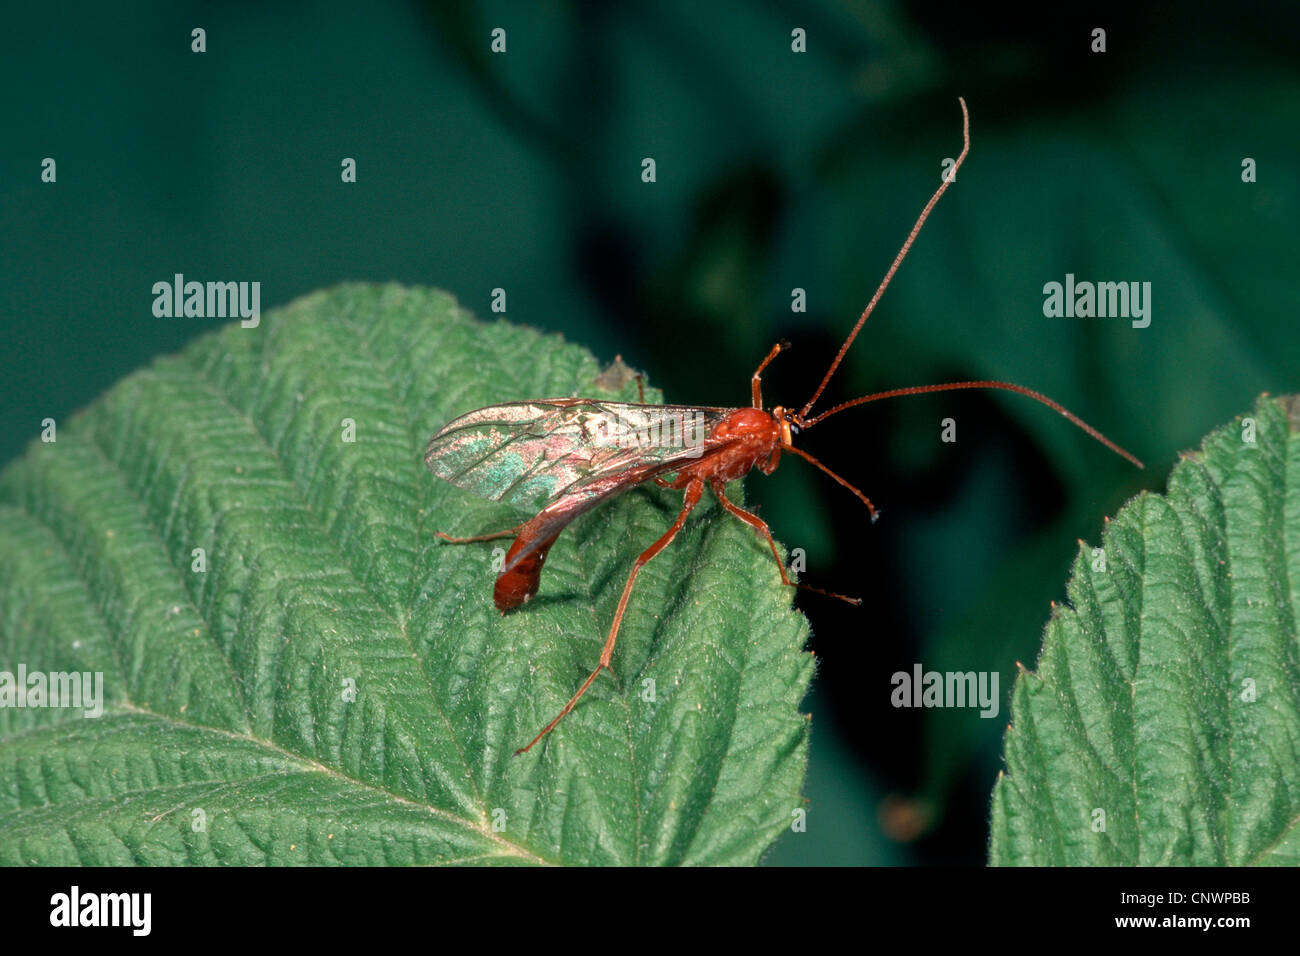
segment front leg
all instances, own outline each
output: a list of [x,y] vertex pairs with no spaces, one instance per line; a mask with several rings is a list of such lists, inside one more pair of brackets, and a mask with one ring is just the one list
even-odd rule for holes
[[710,483],[714,494],[725,509],[735,516],[760,532],[765,538],[776,561],[783,584],[787,586],[799,588],[857,605],[862,605],[862,598],[854,598],[791,581],[781,559],[768,525],[756,515],[734,504],[726,497],[723,483],[716,479]]
[[762,409],[761,384],[761,374],[768,364],[781,352],[790,348],[792,343],[782,340],[772,347],[768,354],[762,361],[751,378],[752,408]]

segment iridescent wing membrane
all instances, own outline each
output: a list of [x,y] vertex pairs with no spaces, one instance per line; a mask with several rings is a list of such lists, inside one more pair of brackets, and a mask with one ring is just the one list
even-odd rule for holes
[[475,410],[446,425],[430,442],[424,460],[433,472],[451,483],[489,499],[538,510],[533,519],[519,528],[494,587],[494,603],[503,611],[525,602],[536,592],[547,552],[567,524],[605,499],[723,448],[732,442],[708,442],[712,431],[733,409],[618,403],[575,398],[501,404]]
[[733,409],[689,406],[636,404],[569,398],[498,404],[472,411],[452,421],[433,437],[426,451],[425,462],[433,472],[450,483],[484,497],[536,511],[563,498],[605,497],[611,490],[610,479],[635,475],[639,481],[669,471],[714,449],[707,447],[708,434]]

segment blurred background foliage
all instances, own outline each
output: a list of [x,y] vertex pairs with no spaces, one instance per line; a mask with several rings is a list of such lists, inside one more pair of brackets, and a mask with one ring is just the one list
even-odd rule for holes
[[[1251,404],[1256,393],[1300,388],[1297,257],[1300,9],[1290,4],[1090,5],[1086,12],[963,4],[719,2],[253,3],[191,6],[154,0],[121,7],[54,3],[4,10],[0,63],[5,130],[0,238],[3,332],[1,461],[18,455],[48,415],[60,421],[130,371],[220,323],[152,317],[152,283],[171,278],[261,280],[263,309],[347,279],[443,286],[486,319],[493,287],[507,289],[509,320],[564,334],[609,361],[619,353],[677,403],[745,405],[752,366],[779,337],[796,343],[764,377],[769,401],[801,404],[876,285],[960,139],[959,94],[971,105],[973,151],[822,403],[895,386],[984,377],[1011,380],[1050,394],[1149,462],[1140,473],[1038,405],[1010,394],[967,393],[911,398],[844,413],[799,442],[865,490],[885,515],[874,528],[855,499],[797,460],[745,487],[787,547],[806,549],[808,582],[865,597],[863,609],[803,596],[821,666],[807,705],[814,715],[806,833],[783,836],[769,863],[981,863],[1015,661],[1033,665],[1051,600],[1060,598],[1077,537],[1096,542],[1102,518],[1141,488],[1160,489],[1176,453]],[[890,675],[920,662],[928,669],[1000,671],[1002,712],[892,709]],[[1045,319],[1042,286],[1070,272],[1080,279],[1152,282],[1152,325],[1139,331],[1120,319]],[[341,158],[357,158],[358,183],[340,184]],[[40,183],[40,161],[57,159],[58,184]],[[207,53],[190,53],[191,28],[207,29]],[[957,443],[938,440],[945,417],[958,421]],[[792,288],[806,289],[808,312],[791,313]],[[494,27],[506,29],[507,53],[489,52]],[[1093,28],[1106,29],[1106,53],[1089,52]],[[656,159],[657,183],[641,182],[642,158]],[[791,52],[792,29],[807,31],[807,53]],[[1258,162],[1258,182],[1242,183],[1243,158]]]

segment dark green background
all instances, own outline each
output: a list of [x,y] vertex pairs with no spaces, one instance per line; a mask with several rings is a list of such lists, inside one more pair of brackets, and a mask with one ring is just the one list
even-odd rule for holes
[[[1251,404],[1256,393],[1300,388],[1297,263],[1300,18],[1292,4],[1177,6],[1147,13],[1102,3],[1083,13],[836,3],[543,4],[312,3],[45,5],[4,12],[0,61],[4,138],[0,249],[3,327],[1,462],[18,455],[47,415],[61,421],[128,372],[218,324],[209,320],[153,318],[151,285],[178,272],[200,280],[261,280],[264,310],[346,279],[443,286],[485,318],[492,287],[507,289],[509,320],[563,333],[608,361],[618,352],[679,403],[746,404],[751,368],[778,337],[796,342],[765,378],[769,401],[801,404],[872,291],[960,138],[959,94],[971,105],[973,151],[827,397],[975,376],[1008,379],[1054,396],[1149,462],[1139,473],[1038,405],[1005,393],[917,397],[846,413],[799,440],[876,500],[885,517],[873,528],[854,499],[799,461],[746,483],[782,542],[808,552],[807,581],[867,598],[861,610],[804,597],[819,658],[806,832],[778,842],[771,863],[982,862],[988,808],[1015,661],[1033,665],[1050,599],[1060,599],[1077,537],[1096,541],[1101,519],[1140,488],[1159,489],[1176,453]],[[1000,670],[1003,713],[893,710],[889,674],[919,662],[929,669]],[[1140,331],[1117,319],[1044,319],[1041,287],[1070,271],[1081,279],[1153,283],[1153,323]],[[508,53],[489,54],[489,31],[507,29]],[[790,313],[790,289],[807,289],[809,313]],[[939,442],[941,418],[958,420],[958,443]],[[340,183],[341,158],[357,159],[359,182]],[[208,53],[190,53],[190,29],[206,28]],[[58,184],[40,183],[40,161],[57,159]],[[1091,29],[1106,28],[1108,52],[1089,53]],[[790,52],[791,28],[807,29],[808,53]],[[1258,183],[1241,182],[1242,158],[1258,161]],[[640,181],[644,156],[657,159],[658,182]]]

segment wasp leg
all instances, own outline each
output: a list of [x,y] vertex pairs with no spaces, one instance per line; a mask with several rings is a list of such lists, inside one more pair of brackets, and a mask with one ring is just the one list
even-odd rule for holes
[[710,484],[716,497],[726,510],[758,531],[766,538],[778,567],[784,585],[799,588],[857,605],[862,605],[862,599],[850,597],[803,584],[791,581],[781,559],[768,525],[757,515],[743,509],[728,500],[725,495],[723,485],[719,480]]
[[454,537],[439,531],[433,532],[436,536],[451,543],[469,543],[485,541],[514,536],[525,524],[521,524],[511,528],[497,532],[467,537]]
[[701,499],[703,492],[703,480],[695,479],[687,486],[683,506],[677,518],[667,532],[648,548],[636,559],[625,584],[599,663],[556,717],[528,744],[515,752],[516,756],[528,751],[552,730],[573,708],[595,680],[602,670],[609,667],[618,633],[636,577],[640,569],[651,560],[671,542],[682,528],[689,514]]

